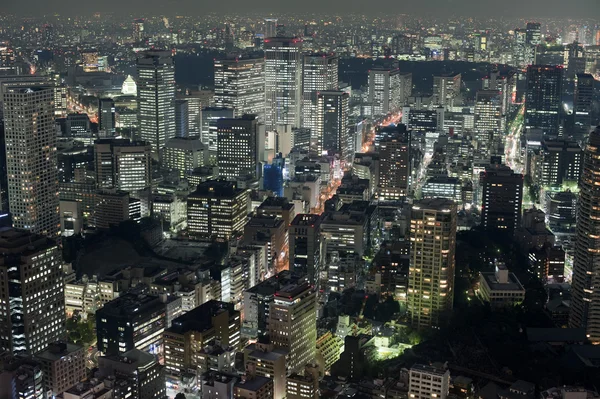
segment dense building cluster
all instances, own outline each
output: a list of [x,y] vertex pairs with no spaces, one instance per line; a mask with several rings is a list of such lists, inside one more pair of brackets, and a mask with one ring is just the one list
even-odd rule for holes
[[26,18],[0,16],[0,399],[186,399],[264,399],[371,398],[394,399],[598,399],[600,326],[600,35],[598,22],[544,19],[537,22],[366,16],[148,16],[96,16]]

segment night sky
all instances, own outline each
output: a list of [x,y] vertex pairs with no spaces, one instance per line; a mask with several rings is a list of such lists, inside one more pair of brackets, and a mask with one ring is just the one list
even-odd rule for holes
[[415,1],[381,0],[231,0],[224,1],[204,0],[32,0],[25,1],[0,0],[0,12],[8,12],[29,15],[48,13],[56,13],[76,15],[95,12],[136,13],[144,15],[153,14],[165,14],[188,13],[199,16],[206,12],[231,12],[235,13],[252,12],[299,12],[303,13],[318,12],[336,13],[343,9],[345,13],[385,14],[396,13],[447,16],[471,16],[496,18],[501,16],[512,17],[585,17],[593,18],[600,16],[600,0],[421,0]]

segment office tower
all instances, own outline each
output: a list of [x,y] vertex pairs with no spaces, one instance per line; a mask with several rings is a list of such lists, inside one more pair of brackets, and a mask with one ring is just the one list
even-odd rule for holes
[[165,148],[163,154],[163,168],[170,170],[177,170],[181,179],[185,178],[186,172],[190,172],[199,167],[205,166],[208,158],[208,151],[205,145],[200,141],[198,136],[192,137],[177,137],[170,139],[166,142]]
[[450,379],[450,371],[445,368],[443,369],[428,365],[416,364],[410,368],[409,375],[409,381],[408,394],[409,398],[422,399],[436,398],[445,399],[449,397]]
[[540,45],[542,40],[541,35],[541,27],[540,23],[534,22],[528,22],[526,26],[526,43],[531,46],[535,46]]
[[135,19],[133,22],[133,38],[135,42],[140,42],[144,39],[145,31],[145,23],[144,19]]
[[574,262],[573,266],[572,293],[569,322],[569,326],[573,328],[585,328],[588,339],[595,343],[600,342],[600,287],[596,280],[600,274],[600,240],[597,235],[600,228],[600,210],[597,206],[600,202],[600,193],[597,188],[600,183],[600,128],[597,127],[590,135],[584,154],[583,170],[579,186],[580,190],[578,203]]
[[137,349],[157,354],[162,343],[162,334],[167,326],[166,303],[157,296],[132,293],[127,293],[107,303],[101,308],[96,311],[96,327],[98,347],[99,352],[109,355],[118,355],[133,349]]
[[86,379],[87,375],[86,364],[86,352],[83,347],[65,342],[54,342],[49,345],[47,349],[35,355],[35,360],[39,363],[44,376],[44,386],[47,398],[56,397],[75,385]]
[[304,366],[315,360],[316,346],[316,293],[310,285],[306,283],[292,284],[284,287],[275,293],[275,300],[270,304],[269,315],[269,337],[274,346],[289,350],[286,367],[288,375],[303,370]]
[[240,118],[222,119],[217,120],[217,165],[219,169],[219,176],[227,180],[234,181],[244,177],[249,177],[253,180],[258,179],[259,175],[259,139],[258,122],[255,115],[244,115]]
[[321,247],[320,226],[322,219],[321,215],[311,214],[297,214],[294,218],[289,228],[289,267],[290,271],[297,272],[306,275],[309,281],[314,284],[318,282],[320,273],[322,252]]
[[328,153],[339,154],[341,160],[350,163],[354,152],[354,142],[350,137],[348,124],[349,112],[349,95],[342,91],[320,91],[317,95],[317,112],[315,125],[316,129],[313,135],[316,138],[318,151],[319,155]]
[[55,82],[54,99],[55,104],[54,108],[54,112],[55,118],[62,118],[66,117],[67,113],[67,97],[68,89],[66,84]]
[[543,130],[545,136],[554,137],[558,136],[559,129],[562,89],[563,69],[559,66],[552,66],[532,65],[527,68],[527,84],[525,106],[525,128],[530,129],[539,129]]
[[476,102],[474,111],[475,123],[475,137],[479,147],[484,147],[487,151],[486,158],[492,155],[498,154],[503,140],[503,136],[505,125],[502,113],[502,100],[499,92],[495,90],[483,90],[476,93]]
[[278,20],[275,18],[265,18],[264,23],[265,24],[264,31],[264,36],[265,38],[269,38],[276,37],[277,35],[277,30]]
[[187,213],[188,230],[190,234],[206,237],[215,237],[226,240],[230,238],[235,234],[243,232],[246,216],[248,212],[248,194],[247,190],[237,188],[235,183],[222,180],[210,180],[200,184],[195,191],[188,196]]
[[166,397],[166,380],[165,369],[159,362],[157,358],[153,355],[141,350],[135,349],[108,356],[102,356],[98,358],[98,372],[99,376],[113,380],[113,398],[150,399]]
[[94,159],[96,178],[96,183],[99,188],[114,189],[126,191],[131,193],[151,187],[151,146],[143,142],[132,142],[127,139],[100,139],[95,142],[94,147]]
[[91,130],[91,123],[89,118],[87,114],[83,113],[76,113],[74,114],[69,114],[66,119],[65,128],[65,133],[67,136],[79,138],[85,141],[90,142],[93,138]]
[[217,145],[217,121],[222,118],[234,118],[234,112],[232,108],[203,107],[201,111],[200,118],[200,125],[201,127],[200,138],[203,144],[207,146],[209,151],[211,153],[211,157],[216,163]]
[[107,98],[101,98],[98,102],[98,130],[102,136],[114,136],[116,132],[115,111],[115,104],[113,99]]
[[457,207],[454,202],[444,199],[425,199],[414,203],[411,213],[410,232],[411,247],[407,301],[409,317],[412,325],[417,328],[438,327],[447,321],[453,306],[456,238],[456,218]]
[[278,37],[265,39],[265,123],[267,129],[272,130],[279,125],[289,125],[293,127],[301,127],[302,73],[302,39]]
[[455,73],[451,74],[443,75],[433,77],[433,94],[436,104],[444,107],[448,106],[452,107],[454,104],[454,99],[460,94],[462,81],[462,77],[460,73]]
[[481,225],[486,229],[493,230],[498,229],[506,232],[512,236],[515,230],[520,226],[521,220],[521,209],[523,194],[523,175],[514,173],[508,166],[495,164],[487,166],[485,172],[481,172],[480,177],[480,184],[482,191]]
[[100,189],[95,194],[94,210],[92,217],[87,219],[89,223],[98,229],[103,230],[107,230],[112,227],[117,226],[121,223],[130,219],[141,219],[140,209],[135,209],[136,206],[141,206],[140,201],[130,197],[130,194],[126,191],[110,189]]
[[61,265],[61,256],[55,242],[43,236],[26,231],[4,227],[0,229],[0,282],[6,289],[2,290],[1,297],[2,312],[11,317],[5,317],[1,325],[0,350],[14,353],[25,352],[32,354],[46,349],[49,344],[64,338],[65,332],[65,310],[63,273]]
[[581,143],[588,137],[589,133],[592,129],[592,125],[591,116],[594,91],[594,86],[595,78],[590,74],[577,74],[575,83],[574,104],[574,109],[573,109],[575,129],[573,139]]
[[2,382],[3,380],[3,393],[5,398],[32,399],[46,399],[47,397],[44,388],[44,378],[43,373],[36,361],[30,358],[17,358],[12,361],[5,361],[6,365],[3,365]]
[[175,136],[175,71],[173,58],[169,51],[147,51],[140,54],[137,59],[137,92],[139,128],[139,138],[151,145],[154,154],[158,154],[164,147],[166,140]]
[[338,70],[339,58],[332,54],[324,54],[316,54],[304,55],[303,60],[302,85],[302,127],[312,130],[311,131],[314,138],[317,130],[317,96],[319,91],[327,91],[338,90]]
[[376,192],[377,197],[382,200],[397,200],[407,196],[409,188],[411,171],[410,160],[411,133],[403,129],[399,126],[396,131],[392,132],[381,139],[379,143],[379,171]]
[[56,145],[56,132],[54,124],[54,87],[32,83],[28,88],[20,84],[13,86],[7,85],[3,87],[4,133],[5,141],[9,207],[12,217],[13,226],[51,237],[58,237],[60,230]]
[[264,121],[265,105],[265,60],[262,58],[251,58],[245,59],[235,58],[235,59],[214,60],[215,83],[214,96],[215,107],[226,108],[230,108],[234,110],[234,117],[240,117],[246,114],[255,114],[260,122]]
[[175,99],[175,137],[188,137],[190,125],[189,120],[189,105],[187,100],[183,99]]
[[583,151],[577,142],[571,141],[551,141],[547,140],[542,142],[542,147],[540,151],[541,165],[538,165],[539,175],[539,184],[546,189],[550,187],[560,187],[565,183],[578,184],[583,165]]
[[289,399],[320,399],[319,390],[319,371],[316,366],[307,365],[303,375],[297,374],[295,373],[287,377],[286,398]]
[[376,68],[369,70],[368,84],[369,88],[368,97],[368,101],[372,108],[372,115],[377,116],[386,115],[387,113],[394,112],[403,106],[412,91],[412,74],[401,74],[396,63],[388,63],[385,65],[376,67]]
[[165,330],[164,334],[165,356],[165,367],[170,375],[179,375],[186,372],[190,369],[197,369],[199,360],[198,355],[207,345],[218,345],[224,348],[232,348],[239,351],[240,343],[240,334],[241,324],[240,313],[235,310],[232,303],[211,300],[174,319],[171,327]]
[[535,47],[531,45],[527,42],[527,29],[519,28],[514,30],[512,62],[512,65],[521,68],[525,68],[529,65],[531,65],[535,57]]

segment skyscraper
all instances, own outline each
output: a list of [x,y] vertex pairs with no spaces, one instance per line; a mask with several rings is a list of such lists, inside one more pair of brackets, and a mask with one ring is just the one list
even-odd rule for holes
[[574,124],[575,126],[573,139],[581,143],[588,137],[589,133],[592,129],[591,125],[592,125],[591,117],[595,78],[590,74],[577,74],[575,84],[574,103],[574,107],[573,111],[574,115]]
[[258,123],[255,115],[244,115],[239,118],[222,118],[217,121],[217,165],[219,168],[219,176],[231,181],[235,181],[240,178],[248,176],[255,180],[259,177],[258,142]]
[[137,71],[138,75],[137,88],[138,92],[139,138],[151,145],[153,153],[157,155],[162,150],[167,139],[175,136],[175,72],[173,59],[169,51],[146,51],[137,58]]
[[101,98],[98,102],[98,129],[101,135],[110,137],[115,135],[116,131],[115,112],[115,105],[114,101],[110,98]]
[[559,66],[530,65],[527,69],[527,85],[525,105],[525,127],[528,129],[539,129],[543,130],[545,136],[554,137],[558,136],[559,130],[562,88],[563,68]]
[[302,41],[297,38],[290,38],[279,37],[265,39],[265,123],[267,129],[273,129],[278,125],[289,125],[293,127],[301,127],[302,73]]
[[255,114],[262,123],[264,118],[265,108],[265,60],[262,58],[249,58],[245,59],[235,58],[236,59],[214,60],[215,82],[215,92],[214,99],[216,107],[229,108],[233,109],[235,118],[247,114]]
[[410,238],[411,242],[409,276],[407,301],[409,318],[414,327],[419,328],[438,327],[446,321],[453,307],[456,237],[457,223],[456,219],[457,207],[453,201],[438,198],[418,201],[414,203],[411,213]]
[[379,142],[379,176],[376,191],[377,197],[382,200],[397,200],[408,195],[409,184],[411,170],[410,163],[410,151],[411,133],[407,131],[405,127],[401,130],[400,124],[396,131],[384,136]]
[[54,124],[54,87],[32,83],[30,87],[20,86],[3,86],[3,97],[4,120],[9,207],[12,215],[13,226],[51,237],[57,237],[60,231],[57,158],[56,151],[56,132]]
[[453,73],[433,77],[433,93],[436,103],[441,106],[453,106],[454,100],[460,93],[462,81],[462,75],[459,73]]
[[316,124],[317,114],[317,96],[319,91],[325,91],[338,90],[338,68],[339,58],[332,54],[311,54],[303,56],[302,89],[302,127],[310,129],[314,138],[317,128]]
[[188,197],[187,208],[187,214],[188,228],[190,235],[205,237],[214,237],[227,240],[235,234],[243,232],[246,217],[248,213],[248,204],[249,198],[247,190],[237,188],[235,183],[222,180],[212,180],[200,184],[195,192],[191,193]]
[[294,218],[289,227],[289,269],[306,275],[309,281],[314,284],[318,282],[322,256],[320,226],[322,219],[321,215],[311,214],[298,214]]
[[526,43],[531,46],[536,46],[541,44],[541,27],[540,23],[534,22],[528,22],[526,26]]
[[498,148],[502,142],[505,124],[502,112],[502,99],[499,92],[495,90],[483,90],[476,93],[476,101],[474,113],[475,119],[475,137],[479,145],[487,150],[486,159],[490,155],[496,155]]
[[264,36],[265,38],[269,38],[276,37],[277,35],[277,28],[278,22],[277,18],[265,18],[264,23],[265,24],[264,31]]
[[480,183],[482,190],[482,198],[481,225],[486,229],[497,229],[505,231],[511,236],[520,225],[521,217],[521,209],[523,194],[523,175],[515,173],[507,166],[494,164],[487,167],[485,172],[481,172],[480,177]]
[[595,343],[600,343],[600,285],[597,280],[600,275],[600,209],[598,205],[600,201],[600,192],[597,188],[600,183],[600,127],[597,127],[590,135],[584,154],[583,169],[579,187],[580,188],[578,204],[574,262],[573,267],[572,292],[570,311],[569,326],[573,328],[585,328],[589,340]]
[[150,146],[142,142],[131,142],[127,139],[102,139],[96,141],[94,147],[94,158],[96,177],[96,183],[99,188],[115,188],[133,193],[133,192],[146,189],[151,186],[151,150]]
[[63,275],[60,251],[54,241],[40,235],[21,230],[4,227],[0,229],[0,278],[0,284],[7,289],[1,290],[0,301],[3,317],[0,327],[0,347],[1,351],[35,353],[46,349],[49,344],[65,337],[65,304]]
[[340,155],[340,159],[344,160],[349,164],[352,160],[352,156],[354,153],[354,142],[349,136],[348,126],[349,108],[349,98],[348,94],[342,91],[320,91],[317,95],[317,111],[315,127],[316,131],[313,137],[315,137],[317,142],[318,154],[320,155],[330,151]]
[[310,285],[306,283],[293,284],[283,287],[275,293],[274,301],[270,303],[268,328],[270,341],[277,347],[289,350],[287,365],[287,375],[303,370],[305,365],[315,360],[317,332],[316,328],[317,306],[316,293]]
[[412,88],[412,74],[401,74],[399,69],[397,63],[387,61],[384,65],[374,68],[369,71],[368,86],[369,84],[368,100],[372,108],[372,115],[375,116],[385,115],[390,112],[394,112],[399,108],[403,106],[408,96],[410,96]]
[[203,144],[207,146],[211,155],[211,161],[216,161],[217,147],[217,121],[222,118],[234,118],[234,112],[232,108],[205,107],[201,109],[200,118],[200,139]]
[[185,138],[189,136],[190,122],[189,108],[189,104],[187,100],[183,99],[175,99],[175,137]]

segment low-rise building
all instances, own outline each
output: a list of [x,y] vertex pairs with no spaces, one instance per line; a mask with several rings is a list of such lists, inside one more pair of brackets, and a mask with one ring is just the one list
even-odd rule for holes
[[429,399],[434,398],[445,399],[449,396],[450,378],[450,373],[448,369],[443,369],[428,365],[416,364],[410,369],[409,376],[409,387],[408,396],[412,399]]
[[44,386],[47,397],[53,397],[61,394],[76,384],[82,381],[86,378],[86,354],[84,348],[80,346],[63,342],[56,342],[49,345],[47,350],[36,354],[35,358],[44,374]]
[[524,300],[525,294],[525,290],[519,280],[514,273],[510,273],[504,264],[498,263],[494,272],[481,272],[479,280],[479,294],[484,301],[489,302],[492,308],[496,308],[520,304]]
[[273,384],[273,379],[266,377],[256,376],[252,378],[243,378],[234,385],[233,397],[237,399],[274,399]]

